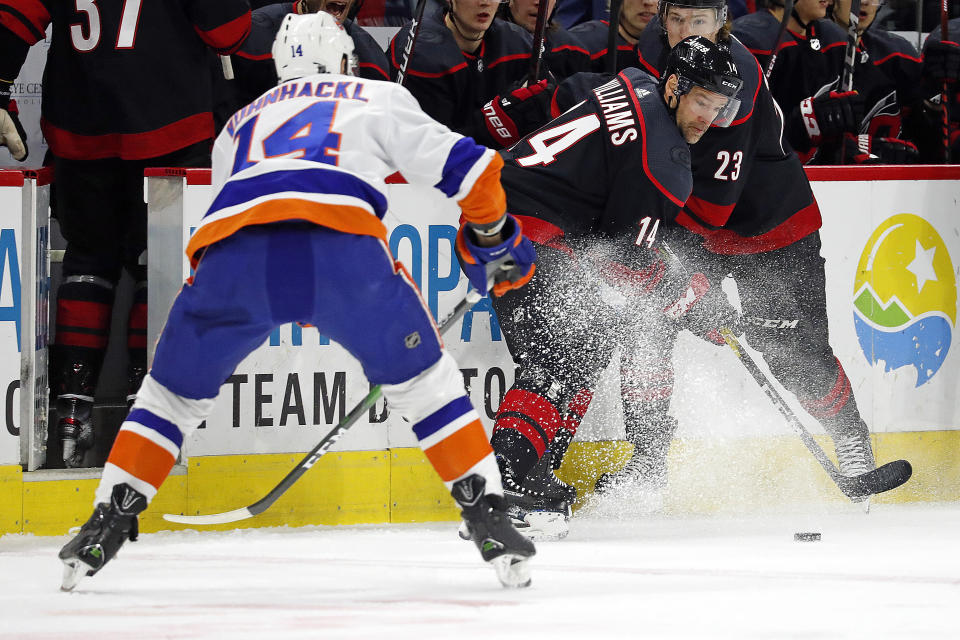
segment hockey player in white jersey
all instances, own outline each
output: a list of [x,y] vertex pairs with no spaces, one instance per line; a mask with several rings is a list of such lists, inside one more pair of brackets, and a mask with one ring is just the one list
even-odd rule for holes
[[465,391],[457,365],[441,344],[434,320],[405,270],[390,254],[382,218],[387,208],[384,178],[400,169],[410,183],[433,186],[460,204],[464,218],[456,244],[468,279],[482,293],[488,292],[487,268],[497,273],[494,295],[523,285],[533,276],[535,252],[514,218],[505,214],[505,197],[499,181],[501,156],[429,119],[406,89],[398,85],[352,76],[353,42],[330,15],[287,15],[272,50],[281,84],[233,116],[215,143],[213,166],[214,199],[186,249],[195,272],[177,296],[157,346],[154,362],[114,443],[95,496],[93,515],[59,554],[65,565],[63,589],[71,590],[83,576],[97,573],[128,539],[136,539],[138,518],[171,470],[183,442],[210,412],[221,385],[244,357],[261,344],[276,326],[292,322],[311,323],[358,358],[370,383],[379,384],[393,411],[407,419],[432,465],[462,508],[462,515],[484,560],[493,563],[504,586],[529,585],[527,559],[535,553],[533,545],[516,532],[505,515],[500,474],[481,422]]

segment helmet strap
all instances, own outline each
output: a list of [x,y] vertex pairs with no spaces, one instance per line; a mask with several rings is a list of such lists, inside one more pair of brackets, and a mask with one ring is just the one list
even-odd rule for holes
[[465,34],[459,25],[453,2],[452,0],[451,0],[448,15],[451,23],[459,36],[466,41],[471,42],[480,42],[483,38],[485,34],[485,31],[481,31],[479,37],[470,37]]

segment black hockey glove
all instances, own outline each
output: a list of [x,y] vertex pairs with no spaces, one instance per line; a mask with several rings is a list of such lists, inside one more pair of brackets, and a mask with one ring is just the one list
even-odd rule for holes
[[835,140],[845,133],[857,133],[864,113],[864,101],[857,91],[841,92],[831,91],[829,94],[808,98],[800,102],[800,113],[807,134],[812,144],[816,147],[825,141]]
[[0,81],[0,146],[6,146],[15,160],[20,161],[25,160],[29,152],[27,146],[27,137],[19,118],[16,102],[11,99],[11,93],[12,83]]
[[846,164],[919,164],[919,151],[914,143],[896,138],[875,137],[865,134],[855,136],[851,134],[845,134],[843,142],[843,155]]
[[469,222],[462,224],[458,233],[455,245],[455,250],[463,272],[481,295],[487,295],[489,279],[493,278],[494,284],[492,291],[493,295],[500,296],[510,290],[520,288],[532,278],[535,270],[536,251],[530,241],[522,233],[521,223],[514,216],[507,214],[499,236],[505,239],[498,244],[491,246],[480,246],[478,242],[477,229]]
[[694,273],[687,286],[680,296],[664,309],[664,314],[673,319],[699,337],[720,345],[726,344],[719,330],[722,326],[730,329],[736,334],[742,333],[740,315],[731,305],[726,295],[719,286],[712,286],[708,278],[703,273]]
[[544,79],[532,85],[514,88],[504,95],[495,97],[482,108],[484,121],[491,138],[504,148],[509,148],[525,136],[537,129],[550,119],[550,101],[556,86],[553,82]]
[[937,85],[942,85],[943,82],[955,82],[960,80],[960,45],[950,41],[939,41],[928,44],[923,53],[923,63],[922,74],[925,80]]

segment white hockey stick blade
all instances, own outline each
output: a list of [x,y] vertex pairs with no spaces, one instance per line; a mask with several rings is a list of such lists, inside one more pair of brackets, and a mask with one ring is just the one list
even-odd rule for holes
[[170,522],[189,525],[209,525],[224,524],[238,521],[253,517],[254,514],[246,507],[230,511],[216,514],[200,515],[195,515],[163,514],[164,519]]
[[62,591],[69,592],[73,590],[77,585],[87,574],[90,569],[90,567],[78,559],[73,559],[69,561],[64,561],[64,565],[60,590]]
[[527,558],[512,554],[506,553],[491,560],[490,562],[494,567],[498,578],[502,585],[507,588],[524,588],[530,586],[531,580]]

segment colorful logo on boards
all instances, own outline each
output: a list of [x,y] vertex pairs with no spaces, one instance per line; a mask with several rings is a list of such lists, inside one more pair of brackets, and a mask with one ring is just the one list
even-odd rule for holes
[[854,288],[854,321],[859,343],[867,359],[874,364],[883,361],[885,372],[911,365],[916,371],[916,387],[923,385],[937,373],[946,358],[956,325],[957,295],[955,272],[945,243],[931,224],[919,216],[904,213],[888,218],[873,233],[860,257]]

